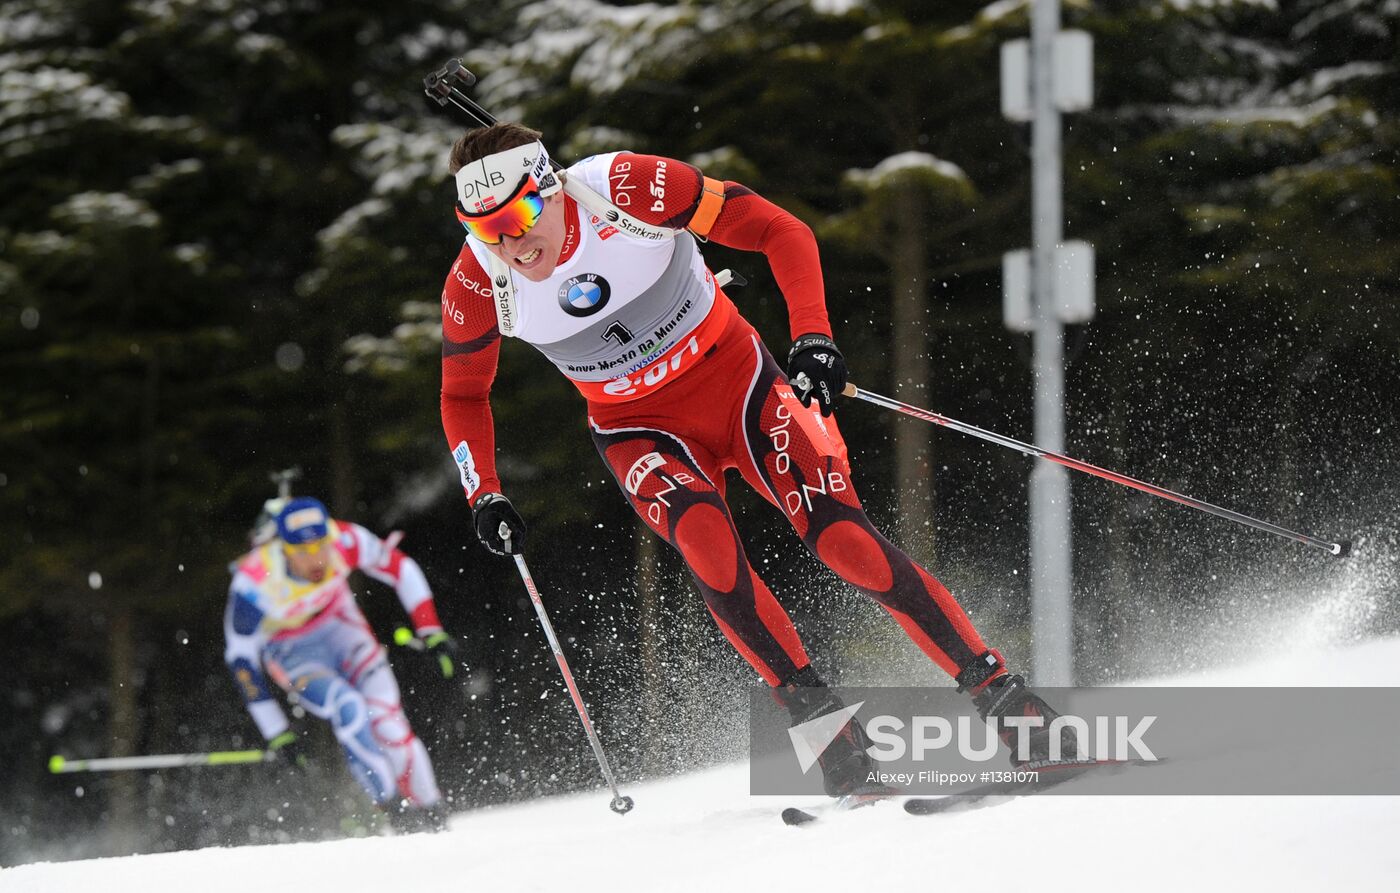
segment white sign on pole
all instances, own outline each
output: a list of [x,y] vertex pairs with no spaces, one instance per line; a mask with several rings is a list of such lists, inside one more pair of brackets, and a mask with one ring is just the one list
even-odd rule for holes
[[1057,246],[1054,253],[1054,285],[1056,316],[1062,322],[1068,324],[1081,324],[1089,322],[1093,317],[1095,309],[1094,279],[1095,275],[1095,256],[1094,247],[1086,241],[1071,240]]
[[1002,44],[1000,49],[1001,71],[1001,109],[1004,116],[1011,121],[1026,122],[1032,119],[1032,108],[1030,92],[1030,55],[1029,40],[1017,39]]
[[1035,315],[1031,300],[1031,285],[1030,251],[1025,248],[1004,253],[1002,270],[1003,274],[1004,323],[1010,331],[1022,333],[1033,331],[1035,327]]
[[1054,72],[1053,93],[1056,107],[1062,112],[1077,112],[1089,109],[1093,104],[1093,51],[1092,36],[1087,32],[1079,30],[1062,30],[1055,36],[1053,52]]

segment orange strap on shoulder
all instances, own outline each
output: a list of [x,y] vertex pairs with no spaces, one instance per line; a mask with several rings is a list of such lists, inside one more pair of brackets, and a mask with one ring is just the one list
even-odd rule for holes
[[702,239],[706,238],[717,220],[724,201],[724,186],[722,182],[709,177],[703,177],[702,192],[696,209],[687,227],[693,234]]

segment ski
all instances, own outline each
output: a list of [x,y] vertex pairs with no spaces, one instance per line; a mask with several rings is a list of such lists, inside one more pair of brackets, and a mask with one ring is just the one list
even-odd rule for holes
[[792,826],[801,826],[813,823],[819,820],[819,815],[796,807],[788,807],[783,810],[781,814],[782,821],[787,825]]
[[908,814],[921,816],[950,814],[999,805],[1021,797],[1041,792],[1089,774],[1116,773],[1132,766],[1155,765],[1154,761],[1132,760],[1108,760],[1104,761],[1051,764],[1034,770],[1035,777],[1027,780],[994,782],[975,786],[953,794],[934,797],[914,797],[905,801],[903,807]]
[[783,822],[790,826],[801,826],[815,823],[825,814],[835,812],[847,812],[876,804],[902,795],[901,791],[894,789],[880,790],[846,795],[826,804],[806,809],[793,807],[785,808],[781,814]]

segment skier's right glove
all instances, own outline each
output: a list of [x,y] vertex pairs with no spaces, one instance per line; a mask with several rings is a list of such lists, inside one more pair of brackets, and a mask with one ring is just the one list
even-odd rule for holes
[[309,765],[309,761],[304,743],[299,735],[294,730],[288,729],[275,737],[268,742],[268,748],[285,765],[300,771],[306,770]]
[[526,530],[524,522],[509,500],[501,493],[488,493],[480,498],[473,507],[474,524],[479,540],[488,551],[503,556],[523,553]]

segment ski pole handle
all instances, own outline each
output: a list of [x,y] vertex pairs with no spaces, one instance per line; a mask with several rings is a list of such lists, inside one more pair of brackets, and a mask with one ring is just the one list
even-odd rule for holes
[[457,60],[453,59],[424,78],[424,89],[427,97],[444,108],[450,104],[467,116],[476,127],[488,127],[496,123],[495,117],[469,97],[465,91],[476,83],[476,77]]
[[842,391],[843,395],[855,398],[997,444],[1036,458],[1042,458],[1068,468],[1132,488],[1166,500],[1325,551],[1337,557],[1347,556],[1351,549],[1350,541],[1332,542],[1295,531],[1221,507],[1085,462],[995,433],[919,407],[862,389],[849,382]]
[[271,762],[278,757],[270,750],[241,750],[186,754],[174,754],[70,760],[58,755],[52,756],[48,763],[48,770],[54,774],[62,774],[83,772],[118,771],[200,766],[215,766]]
[[429,92],[435,98],[439,95],[444,95],[450,81],[455,80],[460,82],[462,86],[468,88],[475,85],[477,79],[475,75],[465,68],[459,59],[451,59],[438,69],[427,76],[424,80],[425,91]]
[[451,59],[438,69],[428,74],[424,79],[425,95],[444,108],[451,103],[467,114],[480,126],[485,127],[495,123],[495,118],[466,96],[465,90],[475,85],[477,78],[457,59]]

